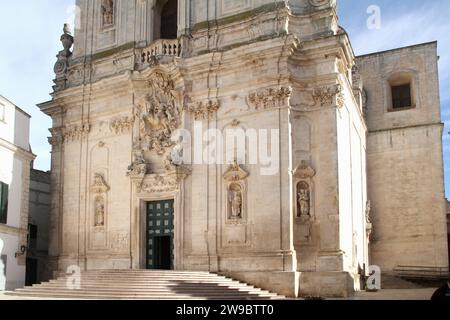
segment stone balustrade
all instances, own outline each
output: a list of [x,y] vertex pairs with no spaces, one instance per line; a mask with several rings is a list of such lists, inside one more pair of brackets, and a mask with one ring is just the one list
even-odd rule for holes
[[140,53],[140,63],[144,64],[152,62],[153,58],[158,57],[162,57],[166,56],[171,57],[181,57],[183,47],[180,39],[171,39],[169,40],[165,39],[161,39],[153,42],[147,47],[143,49]]

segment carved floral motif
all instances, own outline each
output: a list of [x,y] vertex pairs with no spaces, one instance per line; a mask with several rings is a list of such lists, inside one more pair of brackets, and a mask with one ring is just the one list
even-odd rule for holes
[[148,181],[143,182],[138,185],[138,192],[150,193],[154,193],[169,192],[177,189],[178,185],[178,180],[174,177],[168,177],[160,175],[156,175],[156,176]]
[[279,89],[269,88],[271,89],[266,89],[251,93],[248,98],[248,102],[250,107],[256,109],[256,110],[272,108],[281,107],[287,104],[287,100],[290,96],[292,91],[291,88],[283,87]]
[[91,125],[89,124],[83,124],[79,125],[75,125],[63,128],[62,129],[62,133],[63,141],[66,142],[71,142],[79,140],[85,137],[90,133],[91,129]]
[[334,85],[336,86],[331,86],[319,87],[314,89],[312,95],[316,106],[317,105],[318,105],[322,107],[332,106],[334,103],[336,98],[338,106],[343,106],[343,101],[342,90],[340,85]]
[[215,113],[219,110],[220,106],[220,105],[219,101],[210,101],[210,100],[206,102],[198,102],[190,104],[186,107],[186,111],[192,114],[193,115],[195,120],[207,120],[212,118]]
[[121,117],[123,118],[118,118],[113,120],[110,122],[110,126],[111,130],[115,132],[117,134],[121,134],[123,133],[131,130],[133,126],[134,120],[132,117]]

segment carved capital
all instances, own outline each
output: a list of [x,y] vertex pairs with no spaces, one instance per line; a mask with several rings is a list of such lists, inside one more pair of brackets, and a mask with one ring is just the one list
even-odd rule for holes
[[282,87],[278,89],[270,88],[261,90],[251,93],[248,97],[248,101],[249,107],[256,110],[274,108],[286,106],[289,98],[292,92],[291,88],[286,87]]
[[219,110],[220,106],[220,105],[219,101],[213,101],[209,100],[205,102],[197,102],[189,104],[185,109],[188,112],[193,115],[194,119],[197,120],[208,120],[212,119],[215,113]]

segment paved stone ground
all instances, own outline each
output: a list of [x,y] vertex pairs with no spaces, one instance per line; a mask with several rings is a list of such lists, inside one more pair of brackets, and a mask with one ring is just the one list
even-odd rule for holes
[[355,294],[355,296],[347,300],[431,300],[432,295],[438,288],[426,288],[424,289],[387,289],[376,292],[359,292]]
[[[427,289],[388,289],[382,290],[378,292],[373,293],[365,292],[359,292],[353,297],[346,299],[332,299],[335,300],[430,300],[432,295],[438,289],[434,288],[429,288]],[[8,296],[3,293],[0,293],[0,301],[11,300],[44,300],[46,299],[41,299],[16,297]],[[54,299],[57,300],[65,300],[63,299]]]

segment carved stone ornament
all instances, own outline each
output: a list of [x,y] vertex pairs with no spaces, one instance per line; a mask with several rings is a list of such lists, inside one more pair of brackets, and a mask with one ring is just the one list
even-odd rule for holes
[[135,142],[134,148],[146,151],[154,151],[160,155],[165,154],[167,149],[173,146],[172,135],[181,125],[181,113],[178,104],[178,95],[174,88],[174,83],[169,77],[158,71],[152,74],[149,83],[149,93],[142,99],[138,103],[135,109],[135,119],[138,123],[139,131],[139,140]]
[[133,160],[132,164],[128,167],[127,175],[133,177],[139,177],[143,178],[147,173],[148,169],[148,165],[146,159],[145,161],[144,152],[141,150],[137,150],[139,151],[134,151],[133,156]]
[[315,88],[312,93],[315,104],[323,107],[332,106],[336,103],[339,107],[343,106],[343,99],[342,90],[340,85],[336,85],[334,86],[328,86]]
[[300,218],[309,218],[311,215],[311,191],[310,186],[307,182],[303,181],[302,181],[298,183],[297,188],[297,217]]
[[172,176],[156,175],[155,176],[145,180],[137,185],[137,191],[141,193],[158,193],[169,192],[177,190],[178,186],[178,181],[175,175]]
[[223,178],[227,181],[241,181],[246,179],[249,175],[239,164],[235,161],[224,174]]
[[272,108],[282,107],[287,105],[287,101],[290,96],[292,92],[291,88],[285,87],[277,89],[272,88],[266,89],[251,93],[248,98],[248,103],[251,108],[258,110]]
[[91,129],[91,125],[86,123],[87,124],[73,125],[68,127],[62,128],[62,134],[63,142],[68,143],[66,142],[71,142],[79,140],[85,137],[90,133]]
[[371,214],[371,209],[372,211],[371,205],[371,201],[367,201],[366,206],[365,217],[366,215],[366,236],[368,241],[370,242],[371,238],[371,235],[373,230],[373,226],[370,218]]
[[102,0],[101,6],[102,22],[102,26],[105,27],[114,25],[114,0]]
[[300,179],[305,179],[312,178],[316,175],[316,171],[312,168],[308,162],[309,161],[302,161],[300,165],[294,170],[293,175],[296,177]]
[[110,189],[105,180],[103,176],[103,175],[96,173],[94,176],[94,181],[92,186],[91,187],[91,192],[98,194],[100,194],[108,192]]
[[234,162],[223,175],[224,179],[226,183],[226,207],[227,223],[234,224],[241,224],[245,217],[246,197],[246,186],[245,179],[247,179],[249,175],[238,163],[239,162],[235,161]]
[[67,84],[67,78],[66,74],[69,66],[69,60],[73,53],[69,50],[73,47],[74,39],[71,33],[70,26],[64,23],[63,34],[60,39],[63,46],[63,50],[58,53],[56,57],[57,57],[57,61],[54,66],[54,71],[56,75],[54,82],[55,83],[54,90],[56,91],[65,89]]
[[96,173],[94,176],[94,180],[91,187],[91,191],[94,195],[94,202],[93,206],[94,214],[94,226],[97,228],[102,228],[105,226],[106,212],[106,194],[110,189],[105,180],[103,175]]
[[188,112],[193,115],[194,119],[198,121],[199,120],[210,120],[219,109],[220,105],[219,101],[213,101],[209,100],[206,102],[198,102],[189,104],[185,109]]
[[134,121],[133,117],[121,117],[123,118],[119,118],[111,120],[110,125],[111,130],[117,134],[122,134],[131,130],[133,126]]

